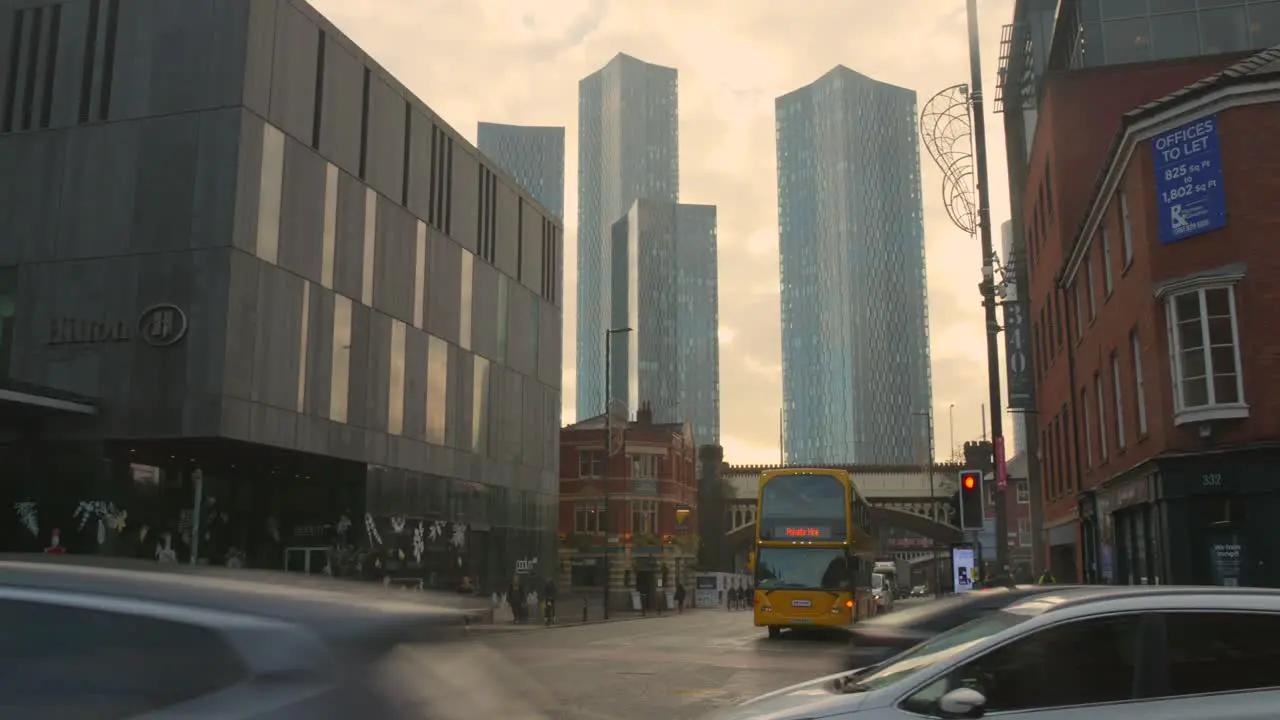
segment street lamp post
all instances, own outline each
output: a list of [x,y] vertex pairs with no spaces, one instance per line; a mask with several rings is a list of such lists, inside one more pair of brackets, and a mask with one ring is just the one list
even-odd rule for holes
[[949,407],[949,456],[953,461],[956,457],[954,439],[954,412],[955,404],[951,403]]
[[601,526],[604,542],[602,555],[603,567],[603,618],[609,620],[609,601],[611,581],[609,555],[610,510],[609,506],[613,449],[612,431],[613,419],[611,374],[611,344],[613,335],[631,332],[631,327],[605,329],[605,367],[604,372],[605,394],[605,410],[604,414],[605,432],[605,455],[603,483],[604,487]]
[[983,279],[981,285],[985,317],[992,446],[997,485],[995,493],[996,545],[996,567],[1002,567],[1007,563],[1008,553],[1006,489],[1001,486],[1003,455],[1003,417],[997,336],[1000,329],[997,319],[997,284],[995,275],[987,167],[983,85],[981,72],[977,9],[977,0],[967,0],[966,9],[970,55],[971,85],[971,106],[979,234],[983,261]]

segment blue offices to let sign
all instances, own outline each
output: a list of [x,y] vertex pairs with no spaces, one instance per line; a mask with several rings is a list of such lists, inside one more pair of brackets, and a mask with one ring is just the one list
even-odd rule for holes
[[1218,117],[1211,114],[1157,136],[1152,141],[1160,243],[1169,243],[1222,228],[1226,225],[1226,210],[1218,132]]

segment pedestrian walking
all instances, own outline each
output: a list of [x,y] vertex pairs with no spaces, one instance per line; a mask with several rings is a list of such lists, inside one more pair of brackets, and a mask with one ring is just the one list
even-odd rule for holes
[[677,582],[674,597],[677,607],[677,612],[682,614],[685,598],[685,588],[678,580]]
[[557,590],[553,579],[548,579],[544,587],[543,593],[544,599],[544,622],[547,627],[554,623],[556,612],[556,608],[555,604],[557,596]]

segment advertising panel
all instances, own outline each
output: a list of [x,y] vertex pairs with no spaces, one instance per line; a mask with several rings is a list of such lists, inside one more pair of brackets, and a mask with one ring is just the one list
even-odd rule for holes
[[1212,114],[1190,122],[1152,138],[1152,146],[1160,243],[1170,243],[1222,228],[1226,225],[1226,210],[1218,132],[1218,117]]
[[974,590],[975,580],[974,576],[975,568],[975,556],[973,547],[968,545],[958,546],[951,547],[953,583],[955,593],[960,594]]

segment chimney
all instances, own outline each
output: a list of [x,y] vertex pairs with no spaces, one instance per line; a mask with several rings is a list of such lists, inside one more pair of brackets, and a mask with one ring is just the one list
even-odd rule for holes
[[648,401],[643,401],[637,411],[636,418],[637,425],[642,426],[652,426],[653,418],[651,407]]

